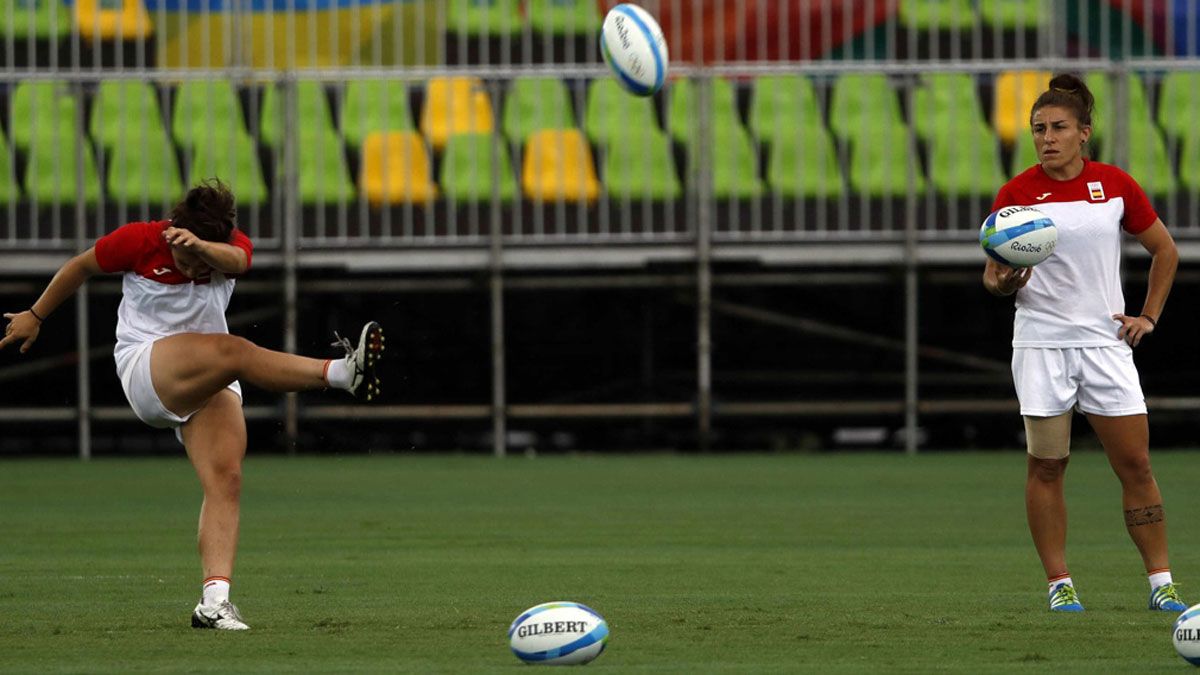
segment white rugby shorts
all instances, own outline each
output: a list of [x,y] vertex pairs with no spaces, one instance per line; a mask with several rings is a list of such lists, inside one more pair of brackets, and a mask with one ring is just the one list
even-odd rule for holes
[[[150,426],[157,428],[178,428],[194,415],[194,411],[182,417],[165,408],[154,388],[151,376],[150,359],[154,342],[145,342],[118,351],[115,356],[117,371],[126,397],[137,417]],[[226,387],[235,393],[241,400],[242,392],[239,382],[235,381]]]
[[1012,372],[1022,415],[1044,417],[1060,415],[1075,407],[1082,412],[1104,416],[1117,416],[1145,414],[1147,410],[1131,348],[1122,343],[1111,347],[1038,348],[1017,347],[1013,349]]

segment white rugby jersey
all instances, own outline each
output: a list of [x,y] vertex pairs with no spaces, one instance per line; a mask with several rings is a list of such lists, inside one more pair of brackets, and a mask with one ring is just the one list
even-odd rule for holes
[[1085,347],[1125,345],[1116,335],[1121,324],[1110,317],[1126,312],[1120,276],[1122,230],[1136,235],[1151,227],[1158,217],[1144,192],[1133,178],[1115,166],[1086,160],[1081,175],[1063,182],[1049,177],[1039,163],[1015,177],[999,189],[992,210],[1015,205],[1036,207],[1054,221],[1059,236],[1054,254],[1034,268],[1028,284],[1017,291],[1012,347]]
[[[129,223],[96,241],[95,254],[100,267],[106,272],[123,272],[123,295],[118,311],[116,356],[119,361],[123,351],[140,344],[179,333],[228,333],[225,313],[235,285],[235,278],[215,271],[208,277],[193,280],[184,275],[176,268],[169,244],[163,239],[162,232],[170,225],[169,221]],[[253,249],[252,242],[239,230],[235,229],[229,243],[245,251],[249,262]]]

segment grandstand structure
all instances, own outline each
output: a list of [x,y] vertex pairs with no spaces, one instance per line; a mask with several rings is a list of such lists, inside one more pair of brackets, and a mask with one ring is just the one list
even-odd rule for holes
[[[900,418],[906,448],[916,450],[920,414],[1013,412],[1011,395],[923,394],[921,362],[934,362],[1000,382],[1007,366],[968,350],[922,344],[922,317],[946,312],[921,286],[924,273],[979,268],[977,230],[1000,183],[1034,163],[1028,108],[1055,70],[1083,71],[1099,102],[1094,155],[1128,169],[1148,191],[1189,259],[1200,243],[1200,39],[1200,8],[1182,0],[663,0],[642,3],[661,19],[670,46],[672,79],[650,100],[628,96],[607,74],[596,46],[604,0],[411,0],[182,3],[177,0],[7,0],[0,39],[0,278],[5,298],[29,298],[65,258],[127,221],[161,217],[191,182],[216,175],[230,184],[239,199],[239,223],[256,242],[255,273],[239,290],[266,298],[279,323],[278,345],[295,351],[304,322],[302,296],[404,293],[469,288],[486,294],[487,308],[474,328],[488,337],[489,391],[459,403],[410,401],[371,408],[310,404],[303,419],[485,420],[495,452],[504,454],[511,419],[671,419],[687,421],[701,447],[711,442],[715,419],[820,418],[851,414]],[[506,292],[578,286],[621,289],[670,287],[690,310],[691,384],[660,400],[526,402],[511,398],[511,353],[522,336],[506,331]],[[898,356],[884,396],[861,387],[842,395],[802,393],[729,401],[714,393],[712,322],[714,314]],[[95,421],[133,421],[122,405],[94,404],[97,363],[109,347],[88,323],[117,287],[96,282],[75,308],[74,359],[43,353],[34,361],[0,363],[0,381],[10,393],[24,378],[74,365],[75,391],[66,404],[5,395],[4,424],[74,420],[85,456]],[[769,310],[714,296],[714,287],[833,289],[865,278],[878,287],[859,305],[885,297],[896,317],[883,331]],[[299,402],[291,396],[286,406],[248,406],[250,419],[282,422],[290,438],[303,432]],[[1151,405],[1190,411],[1195,399],[1162,395]],[[251,311],[233,319],[251,325],[260,315]]]

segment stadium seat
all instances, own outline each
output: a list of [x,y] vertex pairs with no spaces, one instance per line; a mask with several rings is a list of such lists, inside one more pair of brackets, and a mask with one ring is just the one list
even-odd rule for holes
[[976,93],[974,81],[970,75],[962,74],[926,74],[922,80],[922,84],[914,89],[912,101],[913,106],[911,117],[914,130],[920,138],[927,139],[938,132],[939,128],[954,124],[956,119],[965,117],[979,124],[986,124],[981,104]]
[[682,191],[677,175],[670,139],[662,132],[654,130],[628,137],[627,142],[613,142],[604,148],[603,177],[605,189],[611,198],[662,201],[677,199]]
[[518,0],[449,0],[446,4],[446,23],[448,31],[473,36],[514,34],[520,30],[522,23]]
[[[296,82],[296,118],[297,136],[303,143],[315,138],[321,139],[335,133],[332,118],[324,88],[319,82],[309,80]],[[261,137],[264,144],[277,149],[283,146],[286,125],[283,95],[278,86],[266,86],[263,98],[261,114]]]
[[12,151],[7,140],[2,131],[0,131],[0,205],[7,205],[20,199],[20,188],[12,162],[8,160],[12,157]]
[[659,129],[653,102],[650,98],[632,96],[621,87],[614,78],[606,77],[593,80],[589,85],[585,119],[585,129],[589,140],[599,145],[606,145],[611,142],[623,140],[629,131],[635,129]]
[[432,147],[438,151],[444,148],[451,135],[462,133],[491,133],[494,128],[494,116],[491,100],[480,79],[473,77],[456,77],[452,78],[434,78],[428,82],[421,114],[421,130]]
[[75,17],[81,38],[90,41],[114,40],[127,41],[145,40],[153,35],[154,28],[143,0],[75,0]]
[[129,80],[102,81],[93,100],[88,132],[100,148],[110,148],[137,138],[142,134],[167,135],[156,89],[149,83]]
[[437,187],[432,180],[431,159],[423,138],[414,131],[395,132],[372,132],[366,136],[362,149],[361,175],[359,184],[362,194],[373,204],[415,203],[422,204],[436,199],[438,195]]
[[355,198],[355,190],[350,175],[341,138],[332,129],[328,129],[324,134],[307,136],[299,146],[297,164],[298,197],[301,204],[312,205],[347,202]]
[[3,28],[0,39],[10,36],[15,40],[57,40],[67,38],[71,32],[72,22],[68,5],[60,0],[0,0],[0,24]]
[[[872,197],[904,197],[910,192],[908,178],[910,154],[908,129],[902,126],[869,127],[859,132],[852,143],[849,164],[849,180],[851,189],[861,194]],[[914,179],[915,191],[922,192],[925,188],[925,181],[917,161]],[[999,186],[993,185],[991,190]]]
[[1019,139],[1028,136],[1030,113],[1036,99],[1047,89],[1052,73],[1044,71],[1005,71],[997,76],[995,84],[993,124],[999,137],[1007,146]]
[[522,179],[523,191],[528,198],[540,201],[594,201],[599,195],[600,187],[596,176],[591,149],[582,133],[576,129],[544,130],[533,133],[527,141],[523,156]]
[[754,136],[761,141],[769,143],[778,135],[792,135],[795,126],[824,129],[820,106],[811,79],[800,75],[761,76],[754,81],[751,95],[748,122],[749,127]]
[[911,30],[918,31],[941,30],[970,30],[977,21],[978,17],[976,13],[973,0],[901,0],[899,8],[899,16],[901,23]]
[[1157,121],[1170,140],[1175,141],[1195,135],[1198,129],[1194,117],[1194,111],[1200,108],[1200,72],[1173,71],[1166,74],[1162,79],[1157,111]]
[[852,74],[839,77],[832,88],[829,118],[830,127],[836,138],[848,140],[871,129],[904,127],[898,98],[885,75],[877,74],[856,75]]
[[[1112,81],[1106,73],[1093,72],[1085,75],[1084,79],[1096,102],[1093,118],[1092,142],[1102,145],[1113,122],[1112,116],[1107,113],[1116,109],[1116,96]],[[1129,73],[1127,78],[1128,118],[1129,126],[1152,125],[1153,119],[1144,83],[1136,73]]]
[[1193,134],[1183,138],[1180,150],[1179,178],[1184,189],[1193,194],[1200,193],[1200,134]]
[[340,116],[341,129],[347,143],[354,147],[360,147],[368,133],[379,131],[406,131],[414,129],[407,86],[402,82],[379,80],[352,80],[347,84]]
[[1016,176],[1039,162],[1034,142],[1030,133],[1017,138],[1013,146],[1012,158],[1010,168],[1010,176]]
[[[1141,186],[1147,194],[1157,196],[1172,195],[1178,187],[1165,142],[1160,131],[1148,120],[1140,122],[1131,122],[1125,136],[1128,144],[1128,164],[1124,168]],[[1113,143],[1105,143],[1100,146],[1100,162],[1115,163]]]
[[77,112],[76,106],[77,100],[66,82],[19,82],[13,91],[10,129],[14,146],[23,150],[29,147],[37,138],[66,139],[74,138]]
[[512,202],[516,197],[517,191],[515,175],[509,158],[506,143],[496,141],[492,134],[460,134],[450,138],[443,157],[440,174],[440,182],[444,195],[453,202],[466,202],[489,203],[492,199],[494,172],[498,174],[498,190],[500,202]]
[[526,13],[534,30],[544,34],[565,35],[578,35],[598,32],[601,25],[601,18],[595,0],[528,0]]
[[[675,140],[687,146],[692,146],[698,131],[698,101],[695,83],[689,79],[682,79],[673,83],[669,89],[669,101],[667,119],[670,133]],[[736,100],[736,93],[732,82],[723,78],[713,78],[712,83],[710,117],[711,128],[718,138],[724,138],[728,135],[736,134],[741,127]]]
[[[37,135],[28,146],[28,158],[25,174],[25,191],[30,200],[39,205],[76,204],[79,188],[77,178],[82,168],[82,197],[85,204],[94,205],[100,198],[100,183],[97,169],[91,146],[85,138],[79,139],[73,135],[54,137]],[[81,156],[83,163],[81,168],[78,162]]]
[[930,183],[941,194],[954,197],[990,197],[1007,179],[1002,167],[997,138],[981,118],[969,115],[943,120],[929,138],[929,158],[928,167]]
[[[713,194],[718,200],[748,199],[761,197],[765,191],[758,169],[759,165],[753,142],[748,132],[738,124],[716,132],[714,141],[711,146]],[[690,161],[695,162],[696,152],[689,152]],[[689,169],[689,176],[695,175],[694,164]]]
[[1012,30],[1041,28],[1047,23],[1049,3],[1044,0],[979,0],[979,13],[982,20],[990,25]]
[[179,200],[184,193],[175,148],[164,128],[161,124],[158,130],[114,144],[106,153],[107,192],[111,199],[120,203],[135,204],[141,203],[169,205]]
[[224,137],[198,138],[193,150],[188,173],[188,184],[193,185],[203,180],[215,177],[226,183],[234,194],[238,205],[257,206],[267,202],[268,194],[254,141],[246,132]]
[[843,178],[833,140],[827,130],[822,127],[804,126],[799,125],[789,130],[779,132],[774,136],[770,145],[767,168],[767,181],[774,192],[787,198],[839,198],[843,193]]
[[503,122],[505,136],[514,143],[524,143],[533,132],[544,129],[563,129],[576,127],[576,121],[568,89],[560,78],[548,77],[544,78],[517,78],[513,83],[506,98]]
[[200,139],[238,139],[248,135],[242,113],[242,108],[232,84],[227,80],[191,80],[183,82],[178,89],[174,106],[172,122],[172,134],[177,143],[185,149],[193,148]]

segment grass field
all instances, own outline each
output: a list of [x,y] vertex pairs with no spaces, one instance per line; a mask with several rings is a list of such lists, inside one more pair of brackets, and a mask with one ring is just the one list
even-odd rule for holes
[[[187,627],[200,582],[193,540],[199,490],[185,460],[0,461],[0,672],[511,672],[524,667],[509,653],[504,631],[521,609],[553,598],[583,601],[605,615],[613,632],[608,651],[587,668],[607,672],[1156,672],[1190,670],[1169,642],[1172,616],[1145,610],[1148,591],[1137,554],[1124,533],[1118,485],[1100,454],[1077,452],[1068,477],[1071,569],[1088,612],[1071,617],[1046,612],[1042,574],[1025,528],[1022,503],[1024,456],[1016,453],[925,455],[844,455],[591,457],[522,459],[399,456],[251,459],[246,464],[242,540],[233,593],[253,631],[226,635]],[[1154,456],[1171,526],[1174,573],[1193,603],[1200,598],[1200,525],[1189,517],[1200,509],[1200,453],[1164,452]]]

